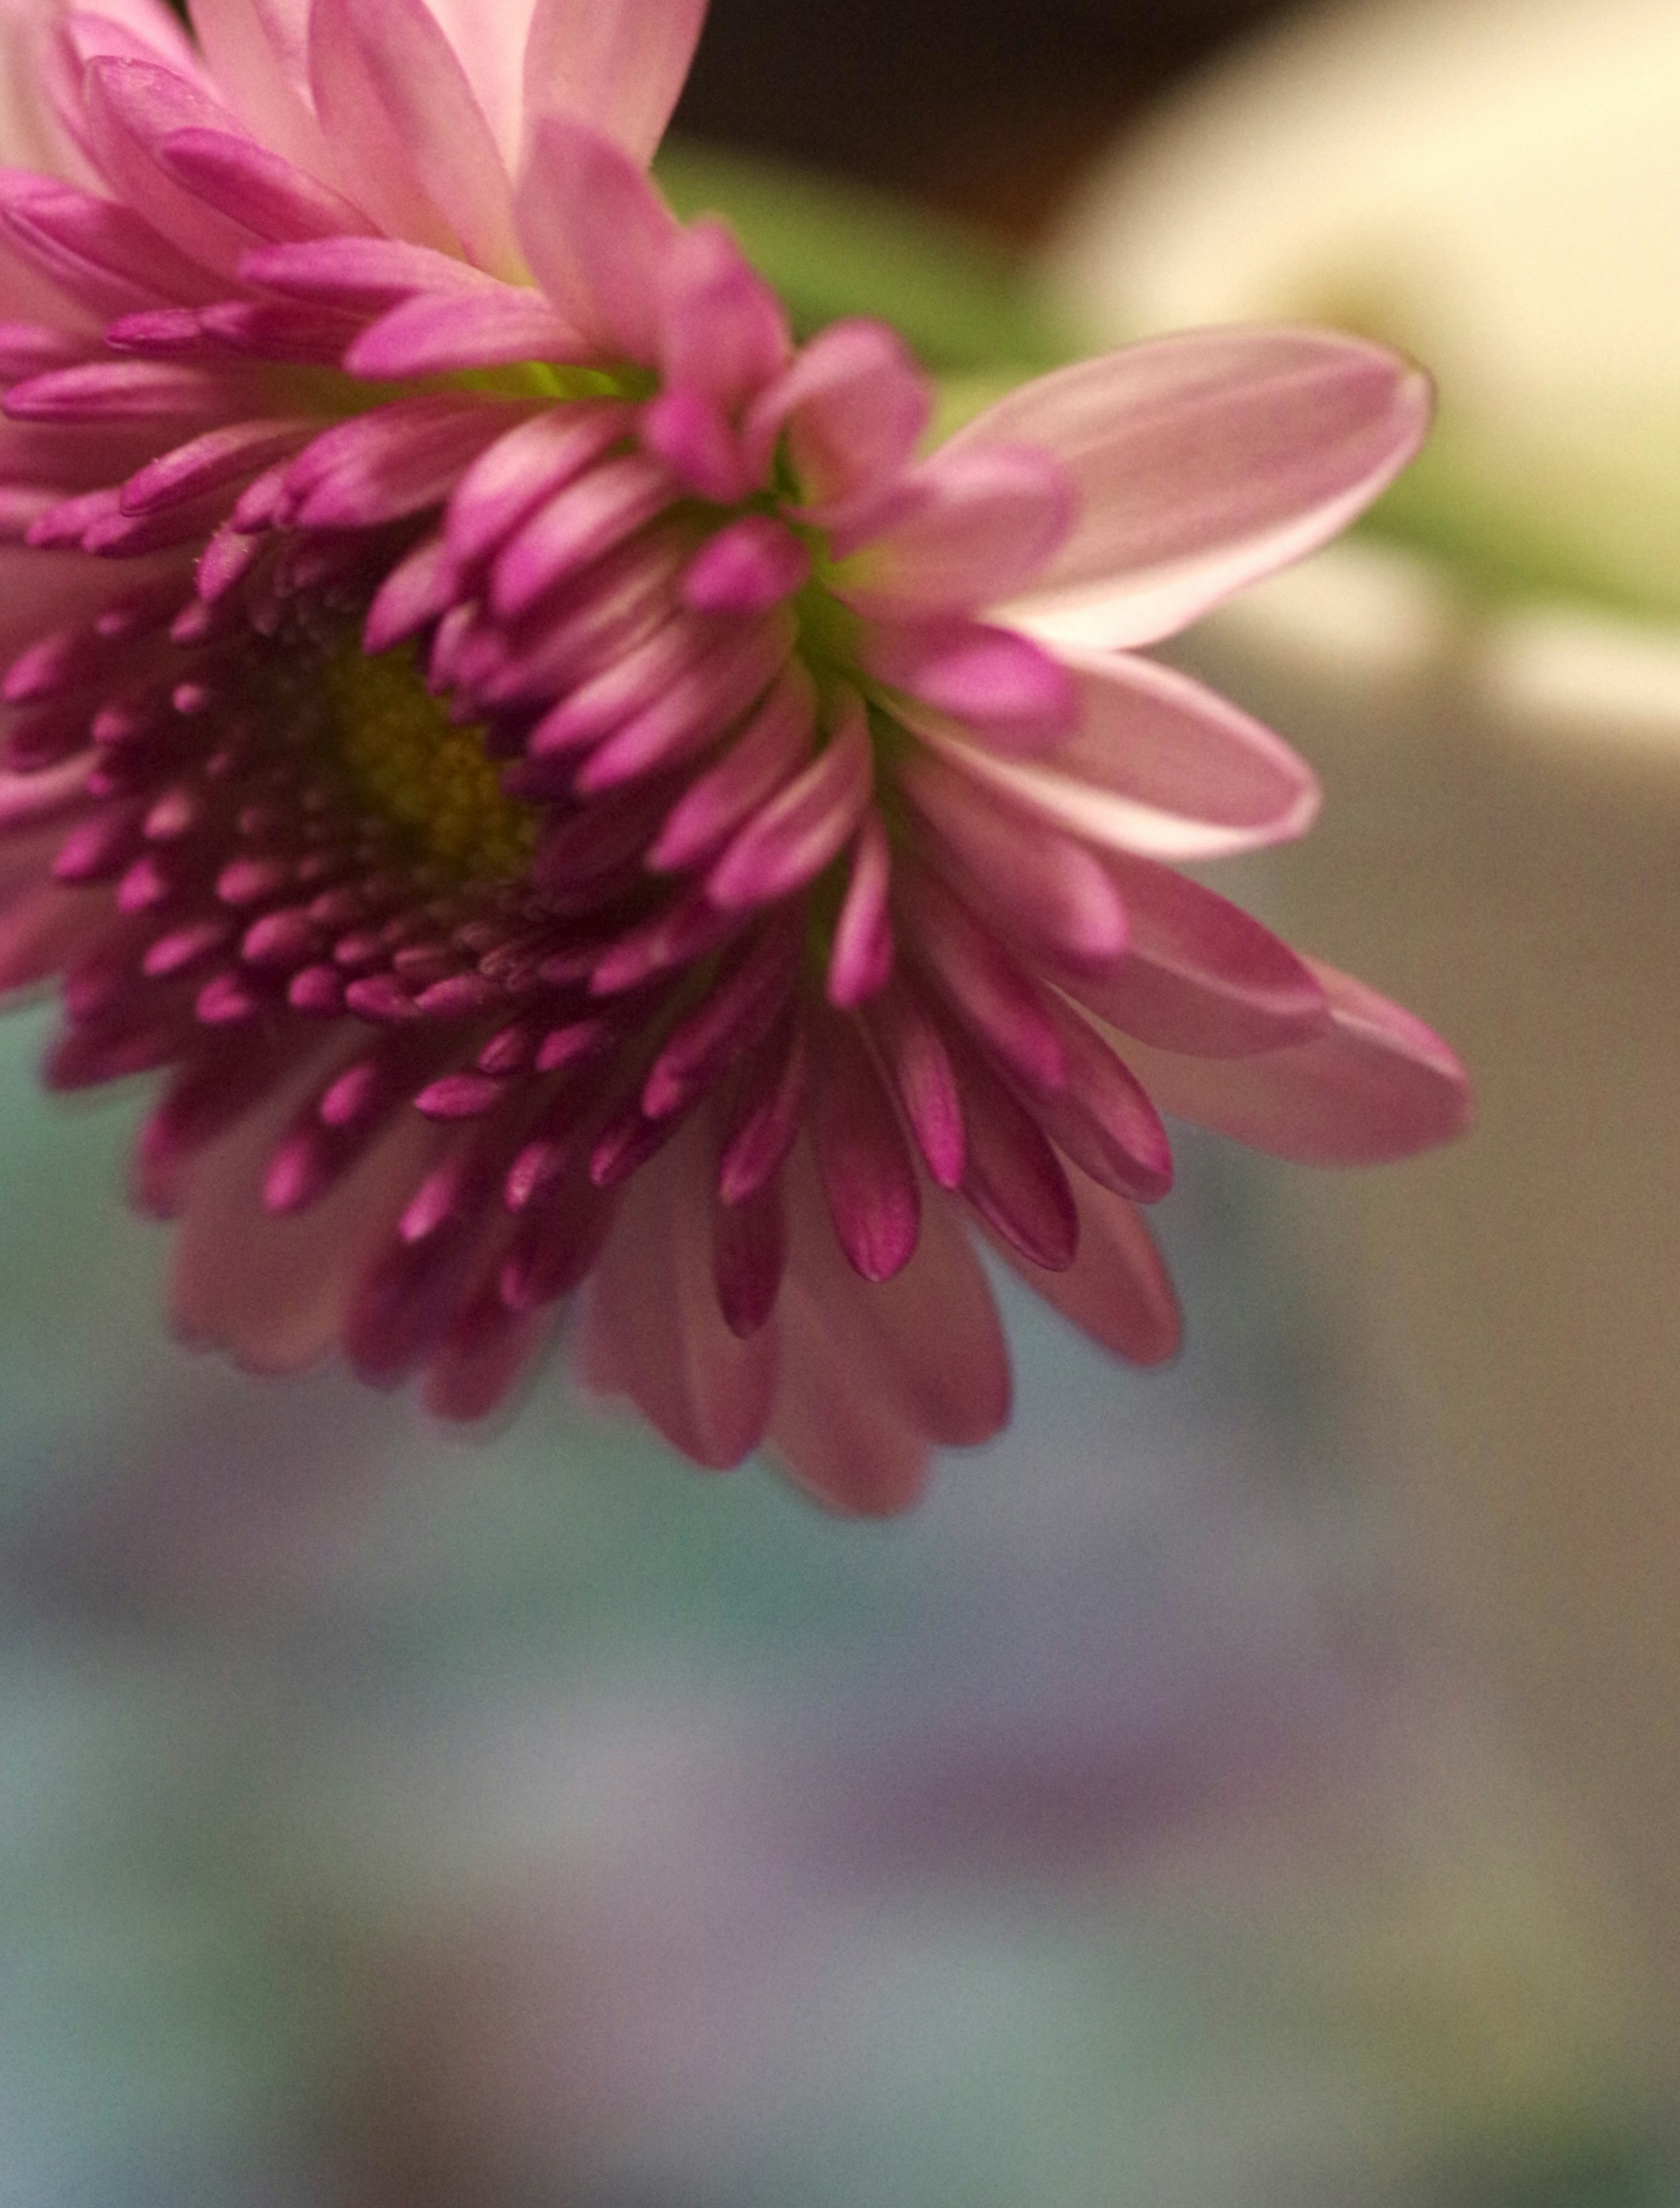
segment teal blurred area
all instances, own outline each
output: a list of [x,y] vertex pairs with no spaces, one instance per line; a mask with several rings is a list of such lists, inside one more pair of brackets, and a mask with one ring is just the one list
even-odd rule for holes
[[928,1504],[887,1527],[825,1519],[756,1465],[723,1479],[693,1473],[548,1374],[503,1433],[463,1443],[333,1373],[261,1383],[174,1349],[159,1327],[165,1240],[116,1200],[139,1100],[68,1109],[34,1093],[39,1011],[0,1028],[7,1257],[0,1307],[0,2200],[8,2208],[754,2208],[1260,2206],[1654,2207],[1669,2199],[1636,1941],[1565,1810],[1541,1799],[1429,1632],[1378,1503],[1382,1449],[1341,1414],[1315,1273],[1292,1241],[1279,1179],[1194,1142],[1164,1222],[1191,1316],[1191,1351],[1165,1376],[1120,1372],[1016,1298],[1019,1415],[998,1445],[945,1463]]

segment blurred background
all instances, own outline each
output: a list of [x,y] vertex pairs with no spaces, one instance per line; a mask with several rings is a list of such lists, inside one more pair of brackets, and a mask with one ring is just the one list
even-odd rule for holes
[[33,1085],[47,1016],[26,1008],[0,1031],[0,2208],[1659,2208],[1679,2200],[1680,1857],[1673,1222],[1680,1214],[1678,647],[1664,556],[1680,439],[1659,273],[1679,235],[1680,10],[1665,0],[1394,0],[1289,14],[1257,0],[715,0],[665,175],[680,202],[724,205],[810,319],[890,302],[938,367],[972,375],[1197,320],[1313,313],[1395,337],[1441,369],[1444,459],[1365,536],[1184,641],[1183,655],[1303,743],[1327,777],[1327,822],[1301,855],[1221,883],[1437,1022],[1479,1073],[1484,1128],[1453,1157],[1347,1180],[1293,1173],[1186,1134],[1162,1223],[1191,1323],[1181,1363],[1148,1377],[1112,1365],[1006,1288],[1019,1407],[1003,1441],[945,1462],[925,1507],[888,1527],[825,1520],[759,1467],[702,1478],[549,1376],[503,1431],[464,1442],[329,1372],[275,1387],[187,1357],[161,1339],[162,1239],[118,1209],[123,1152],[143,1101],[49,1107]]

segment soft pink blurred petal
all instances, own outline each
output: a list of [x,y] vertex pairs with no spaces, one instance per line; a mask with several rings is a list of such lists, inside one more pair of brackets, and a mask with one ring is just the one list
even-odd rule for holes
[[954,449],[1025,441],[1057,457],[1079,488],[1082,514],[1059,554],[1010,612],[1045,638],[1114,646],[1140,645],[1175,633],[1224,597],[1323,544],[1356,516],[1413,457],[1429,424],[1431,390],[1423,374],[1386,348],[1320,330],[1253,327],[1170,336],[1057,372],[1012,393],[956,435]]

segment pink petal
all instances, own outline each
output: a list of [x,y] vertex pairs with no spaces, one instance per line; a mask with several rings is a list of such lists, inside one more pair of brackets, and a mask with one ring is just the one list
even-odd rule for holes
[[786,315],[777,296],[749,267],[727,229],[717,220],[705,220],[680,233],[666,256],[662,273],[661,363],[667,384],[699,392],[731,417],[770,383],[789,360],[791,347]]
[[1256,327],[1175,335],[1059,371],[1012,393],[959,432],[947,449],[1027,442],[1055,456],[1079,488],[1083,510],[1071,536],[1010,615],[1048,639],[1114,646],[1140,645],[1174,633],[1232,592],[1325,543],[1367,505],[1413,455],[1429,424],[1431,387],[1419,371],[1384,348],[1323,331]]
[[705,13],[705,0],[537,0],[525,46],[524,77],[525,116],[540,128],[543,117],[558,113],[586,121],[644,166],[662,137],[687,72]]
[[630,453],[604,459],[552,495],[502,547],[492,572],[490,597],[495,610],[504,620],[515,619],[548,592],[627,538],[675,501],[680,489],[663,467],[639,453]]
[[868,673],[927,708],[957,720],[1004,752],[1029,756],[1042,753],[1078,726],[1082,701],[1073,678],[1058,658],[1014,630],[952,618],[915,624],[878,621],[866,630],[861,656]]
[[739,1204],[766,1185],[780,1169],[797,1135],[808,1088],[808,1054],[802,1023],[790,1014],[748,1062],[722,1143],[716,1185],[723,1203]]
[[337,171],[308,99],[307,0],[193,0],[192,24],[215,82],[244,123],[262,143],[329,186],[338,180]]
[[813,879],[845,845],[863,816],[873,789],[873,756],[861,704],[853,696],[841,709],[841,717],[825,747],[804,771],[759,809],[736,834],[706,878],[706,895],[723,910],[740,910],[786,896]]
[[[1078,503],[1072,481],[1053,458],[1027,447],[986,444],[945,447],[909,478],[892,502],[891,518],[879,535],[872,531],[836,578],[842,596],[865,614],[885,616],[965,613],[1010,597],[1038,575],[1069,533]],[[868,525],[866,515],[849,521],[836,549],[851,549]]]
[[1050,1271],[1032,1263],[1003,1237],[989,1237],[1002,1259],[1035,1291],[1097,1343],[1134,1364],[1150,1367],[1175,1355],[1182,1337],[1182,1319],[1169,1275],[1133,1204],[1076,1173],[1070,1184],[1078,1210],[1078,1252],[1070,1267]]
[[180,1335],[192,1344],[215,1344],[252,1370],[267,1372],[292,1371],[317,1360],[339,1337],[357,1277],[387,1236],[431,1155],[438,1137],[418,1117],[402,1118],[328,1197],[301,1215],[278,1217],[263,1208],[261,1185],[274,1136],[296,1107],[296,1082],[265,1109],[241,1123],[195,1160],[188,1170],[173,1260],[171,1314]]
[[814,735],[817,701],[814,684],[801,663],[794,660],[783,670],[752,718],[717,763],[696,777],[670,811],[648,854],[647,866],[657,872],[683,868],[707,857],[742,820],[781,787],[808,758]]
[[907,1416],[883,1400],[880,1390],[834,1338],[832,1311],[797,1281],[788,1281],[779,1298],[777,1326],[782,1345],[782,1374],[766,1438],[771,1450],[796,1484],[829,1509],[851,1515],[881,1517],[900,1515],[918,1502],[927,1483],[929,1443]]
[[283,517],[292,526],[334,528],[368,526],[404,517],[440,502],[453,488],[464,466],[530,410],[461,395],[408,397],[349,418],[316,437],[292,465],[286,475]]
[[953,1030],[945,1035],[963,1107],[966,1146],[963,1191],[985,1223],[1030,1263],[1053,1272],[1071,1265],[1078,1246],[1079,1215],[1065,1173],[1035,1117],[1011,1094],[977,1050]]
[[1318,785],[1307,765],[1271,732],[1191,679],[1145,658],[1063,651],[1082,694],[1082,723],[1074,735],[1030,761],[1005,758],[913,707],[903,716],[939,755],[987,788],[1090,843],[1170,861],[1195,861],[1269,846],[1304,834],[1318,810]]
[[563,408],[549,408],[511,430],[488,448],[465,473],[451,499],[445,523],[450,552],[462,567],[470,567],[491,552],[546,498],[601,457],[629,426],[628,410],[609,402],[583,402]]
[[482,1419],[498,1408],[521,1376],[532,1365],[555,1323],[553,1312],[544,1308],[522,1313],[508,1311],[492,1290],[486,1290],[459,1313],[427,1366],[422,1401],[429,1415],[453,1421],[468,1422]]
[[[661,271],[681,231],[675,219],[633,162],[595,130],[567,116],[547,115],[538,123],[516,200],[519,235],[531,267],[561,319],[598,353],[651,366],[657,354]],[[666,0],[649,0],[651,14],[663,9]],[[616,0],[607,15],[625,13]]]
[[1350,1164],[1396,1160],[1455,1138],[1471,1125],[1473,1108],[1467,1076],[1454,1053],[1419,1020],[1353,979],[1313,960],[1311,967],[1329,997],[1332,1025],[1319,1037],[1288,1049],[1234,1059],[1205,1059],[1170,1054],[1138,1044],[1125,1045],[1128,1059],[1161,1109],[1203,1124],[1273,1155],[1307,1164]]
[[930,1199],[915,1256],[891,1281],[871,1284],[843,1262],[831,1234],[808,1163],[801,1158],[787,1175],[791,1232],[789,1287],[800,1289],[825,1325],[835,1362],[854,1375],[855,1383],[917,1432],[945,1446],[973,1446],[992,1438],[1008,1419],[1011,1391],[1007,1347],[989,1287],[953,1204],[945,1197]]
[[613,733],[579,770],[574,786],[579,794],[593,795],[703,749],[757,703],[789,659],[793,640],[792,623],[774,614],[770,619],[736,626],[705,657],[685,669],[661,694]]
[[464,297],[418,297],[402,302],[357,338],[344,355],[344,366],[353,374],[374,379],[398,379],[565,357],[578,348],[578,339],[539,292],[511,284]]
[[950,1053],[937,1024],[910,987],[895,980],[867,1006],[864,1022],[892,1086],[901,1112],[932,1178],[941,1188],[954,1190],[961,1186],[966,1168],[966,1139],[961,1095]]
[[685,385],[665,388],[643,408],[639,425],[642,445],[689,489],[715,505],[730,505],[747,496],[754,486],[740,439],[722,406],[702,391]]
[[716,980],[703,1002],[678,1024],[655,1059],[641,1092],[641,1109],[654,1121],[683,1110],[711,1087],[734,1061],[764,1041],[790,1002],[801,946],[799,930],[783,924],[770,927],[739,963]]
[[828,1017],[813,1023],[813,1080],[807,1110],[818,1170],[835,1235],[851,1267],[864,1279],[877,1284],[888,1281],[908,1263],[916,1247],[921,1209],[915,1172],[893,1110],[859,1031],[847,1019]]
[[83,98],[91,143],[102,171],[128,205],[156,231],[202,265],[231,275],[249,238],[243,226],[221,214],[169,176],[158,161],[158,146],[173,129],[227,129],[234,119],[188,79],[152,63],[107,57],[93,62],[84,73]]
[[1066,1066],[1049,997],[1024,971],[969,904],[922,868],[901,868],[898,889],[899,917],[904,949],[933,980],[972,1035],[983,1041],[989,1052],[1037,1094],[1054,1095],[1065,1082]]
[[372,230],[371,219],[353,203],[265,145],[225,129],[185,124],[170,130],[153,147],[153,155],[166,175],[261,238],[276,243]]
[[669,1442],[699,1464],[718,1470],[737,1464],[759,1444],[769,1418],[777,1378],[777,1329],[767,1326],[744,1341],[732,1333],[720,1311],[712,1277],[711,1137],[698,1121],[633,1178],[595,1276],[586,1314],[585,1364],[631,1398]]
[[763,611],[794,595],[810,573],[810,553],[807,545],[779,521],[766,514],[749,514],[711,535],[683,573],[679,591],[685,605],[700,613],[747,615]]
[[890,906],[891,859],[890,842],[879,813],[872,809],[866,816],[855,843],[848,887],[836,923],[828,969],[826,992],[830,1003],[841,1009],[855,1009],[885,987],[893,971],[895,950]]
[[999,927],[1039,953],[1077,968],[1107,970],[1126,949],[1129,939],[1127,909],[1111,874],[1092,853],[1054,828],[998,803],[975,781],[933,759],[911,757],[898,765],[897,780],[935,833],[927,854],[941,872],[950,873],[953,861],[968,903],[986,901]]
[[1142,859],[1110,852],[1104,863],[1124,899],[1131,929],[1130,954],[1099,971],[1060,972],[1059,986],[1110,1023],[1161,1048],[1201,1057],[1235,1057],[1275,1050],[1305,1041],[1326,1026],[1329,1015],[1324,993],[1306,963],[1242,909],[1183,875]]
[[512,189],[506,166],[455,51],[423,0],[315,0],[310,13],[309,69],[316,111],[353,197],[393,233],[447,249],[457,242],[477,266],[505,276],[519,276],[524,264],[514,231]]
[[0,214],[13,249],[100,318],[154,308],[162,302],[206,304],[226,287],[224,282],[171,245],[129,208],[47,179],[0,171]]
[[788,1245],[785,1213],[778,1183],[771,1180],[736,1205],[717,1202],[714,1214],[713,1271],[719,1307],[731,1331],[744,1340],[767,1324],[774,1311],[785,1268]]
[[471,297],[500,289],[496,280],[447,252],[405,238],[343,236],[255,248],[243,257],[240,272],[249,282],[286,297],[355,313],[379,313],[415,294],[436,292]]
[[1153,1203],[1166,1196],[1173,1182],[1173,1159],[1167,1135],[1153,1103],[1136,1077],[1082,1017],[1058,1003],[1053,1012],[1067,1069],[1064,1090],[1053,1098],[1031,1097],[1033,1114],[1058,1150],[1101,1185],[1133,1201]]
[[931,387],[894,331],[873,321],[851,320],[832,324],[805,345],[777,381],[755,403],[747,419],[747,441],[753,477],[761,480],[783,435],[801,500],[820,519],[888,483],[908,464],[933,412]]
[[239,480],[291,453],[307,439],[316,425],[298,420],[255,420],[231,424],[176,447],[133,475],[121,487],[121,506],[125,513],[141,513],[177,504]]

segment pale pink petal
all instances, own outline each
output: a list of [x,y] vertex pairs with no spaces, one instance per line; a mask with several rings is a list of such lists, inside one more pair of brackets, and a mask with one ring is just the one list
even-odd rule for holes
[[519,276],[525,267],[514,231],[512,188],[506,166],[454,49],[423,0],[315,0],[310,19],[310,75],[317,114],[340,162],[351,195],[397,234],[435,246],[459,245],[475,265],[503,276]]
[[915,1171],[890,1101],[859,1031],[845,1018],[824,1017],[811,1022],[813,1077],[807,1107],[813,1152],[834,1234],[852,1268],[865,1280],[878,1285],[889,1280],[909,1263],[917,1244],[921,1209]]
[[563,321],[600,354],[651,364],[657,349],[661,271],[681,231],[675,219],[634,163],[598,132],[567,116],[549,116],[538,124],[516,197],[519,237],[532,272]]
[[1078,1251],[1070,1267],[1049,1271],[1033,1263],[1001,1236],[988,1235],[999,1256],[1029,1287],[1097,1343],[1134,1364],[1150,1367],[1175,1355],[1182,1335],[1182,1320],[1169,1274],[1134,1205],[1077,1172],[1069,1183],[1078,1212]]
[[1120,1047],[1160,1107],[1279,1156],[1306,1164],[1351,1164],[1399,1159],[1453,1139],[1472,1124],[1473,1107],[1467,1076],[1454,1053],[1421,1022],[1357,981],[1316,962],[1310,962],[1329,1000],[1332,1023],[1323,1035],[1291,1048],[1236,1059],[1195,1059],[1124,1041]]
[[303,168],[255,141],[226,129],[190,125],[172,129],[156,143],[153,153],[165,174],[265,240],[282,243],[373,230],[374,225],[365,212]]
[[1323,992],[1307,963],[1245,911],[1183,875],[1148,861],[1110,852],[1105,857],[1105,869],[1124,899],[1131,927],[1131,954],[1097,970],[1058,972],[1059,986],[1113,1026],[1165,1049],[1204,1057],[1233,1057],[1281,1048],[1306,1040],[1326,1025],[1329,1012]]
[[866,514],[847,521],[837,537],[837,551],[849,551],[835,580],[841,595],[865,614],[885,616],[965,612],[1008,598],[1038,574],[1071,531],[1077,503],[1074,483],[1054,458],[1025,446],[987,445],[946,447],[920,468],[894,498],[892,516],[879,534],[871,528]]
[[517,174],[524,147],[524,61],[533,0],[427,0],[462,65],[508,174]]
[[817,704],[815,685],[796,659],[786,667],[753,717],[719,759],[690,783],[669,813],[647,856],[651,870],[672,870],[692,866],[712,854],[735,827],[789,781],[807,759],[814,736]]
[[486,1291],[470,1304],[456,1320],[427,1366],[422,1394],[423,1407],[432,1415],[452,1421],[468,1422],[482,1419],[501,1407],[512,1389],[535,1363],[556,1322],[553,1308],[510,1311],[493,1292]]
[[291,1371],[316,1361],[337,1341],[360,1271],[387,1235],[435,1149],[437,1133],[416,1115],[404,1115],[322,1202],[298,1215],[276,1216],[263,1203],[262,1187],[273,1143],[315,1075],[312,1066],[269,1103],[202,1153],[189,1167],[174,1253],[171,1305],[175,1328],[189,1343],[221,1347],[249,1369],[267,1372]]
[[340,183],[339,166],[321,133],[308,90],[308,0],[193,0],[191,12],[194,28],[216,85],[247,128],[264,144],[327,185]]
[[705,0],[537,0],[524,49],[524,99],[528,123],[539,125],[547,115],[563,114],[587,122],[644,166],[661,139],[685,79],[705,14]]
[[159,164],[158,147],[171,131],[191,129],[227,131],[234,119],[191,80],[154,63],[107,57],[93,62],[84,73],[83,99],[90,144],[103,171],[124,202],[159,232],[203,265],[231,276],[251,239],[245,230],[172,180]]
[[1049,639],[1113,646],[1140,645],[1174,633],[1230,593],[1325,543],[1360,512],[1413,457],[1428,426],[1431,393],[1425,376],[1388,349],[1324,331],[1254,327],[1169,337],[1059,371],[1013,392],[957,434],[949,449],[1028,442],[1056,457],[1078,487],[1083,512],[1066,543],[1008,615]]
[[845,846],[864,814],[873,788],[873,755],[861,703],[852,695],[842,709],[839,723],[816,759],[757,812],[735,835],[706,878],[706,893],[720,909],[735,911],[788,895],[813,878]]
[[790,1228],[789,1289],[798,1284],[825,1318],[836,1360],[852,1369],[861,1385],[918,1432],[945,1446],[973,1446],[992,1438],[1007,1421],[1011,1400],[1007,1347],[993,1298],[957,1208],[947,1196],[930,1194],[915,1256],[891,1280],[876,1284],[857,1275],[837,1247],[809,1158],[799,1153],[785,1175]]
[[344,356],[344,366],[352,373],[374,379],[392,379],[484,368],[537,359],[559,358],[577,349],[579,341],[539,291],[511,284],[464,297],[429,296],[411,298],[392,309],[356,339]]
[[855,845],[848,886],[836,923],[827,974],[826,992],[830,1003],[842,1009],[854,1009],[884,989],[892,975],[895,951],[890,904],[891,861],[890,840],[879,813],[872,810],[866,817]]
[[585,1365],[631,1398],[663,1435],[696,1462],[717,1470],[737,1464],[758,1445],[769,1418],[776,1383],[777,1329],[768,1325],[744,1341],[731,1332],[720,1311],[711,1274],[711,1133],[698,1120],[633,1177],[594,1276],[586,1311]]
[[661,364],[668,386],[699,392],[730,417],[773,379],[789,357],[791,348],[787,317],[776,295],[750,267],[728,231],[719,222],[707,220],[681,231],[667,255],[663,272],[660,331]]
[[903,716],[941,757],[985,786],[1090,843],[1173,862],[1195,861],[1269,846],[1304,834],[1318,810],[1318,785],[1307,765],[1269,730],[1187,676],[1145,658],[1064,650],[1082,694],[1082,724],[1074,735],[1030,761],[1007,758],[967,739],[961,729],[909,706]]
[[771,515],[754,513],[729,524],[711,535],[684,571],[679,588],[683,603],[697,613],[748,615],[761,612],[794,595],[810,573],[811,556],[807,544]]
[[1079,969],[1107,971],[1125,951],[1129,939],[1127,908],[1110,870],[1091,852],[1050,825],[999,805],[973,779],[934,759],[912,757],[900,764],[896,779],[934,832],[923,849],[941,872],[957,872],[969,904],[980,903],[1001,927],[1035,951]]
[[283,297],[353,313],[378,313],[415,294],[437,292],[457,296],[480,296],[500,288],[495,280],[450,253],[403,238],[339,236],[255,248],[243,259],[241,272],[247,281]]
[[765,477],[779,440],[785,435],[789,458],[806,508],[821,517],[891,483],[908,463],[932,415],[932,398],[927,381],[893,330],[873,321],[851,320],[832,324],[801,347],[789,368],[750,410],[745,436],[753,479]]
[[778,1303],[777,1327],[782,1346],[782,1373],[765,1443],[794,1482],[824,1506],[844,1515],[881,1517],[900,1515],[918,1502],[927,1483],[929,1443],[919,1429],[883,1396],[872,1375],[860,1369],[835,1341],[831,1310],[795,1279],[783,1282]]
[[875,679],[974,731],[1002,751],[1029,756],[1042,753],[1076,729],[1081,717],[1081,697],[1075,681],[1059,660],[1017,631],[955,617],[913,624],[880,621],[866,629],[860,652],[863,666]]

